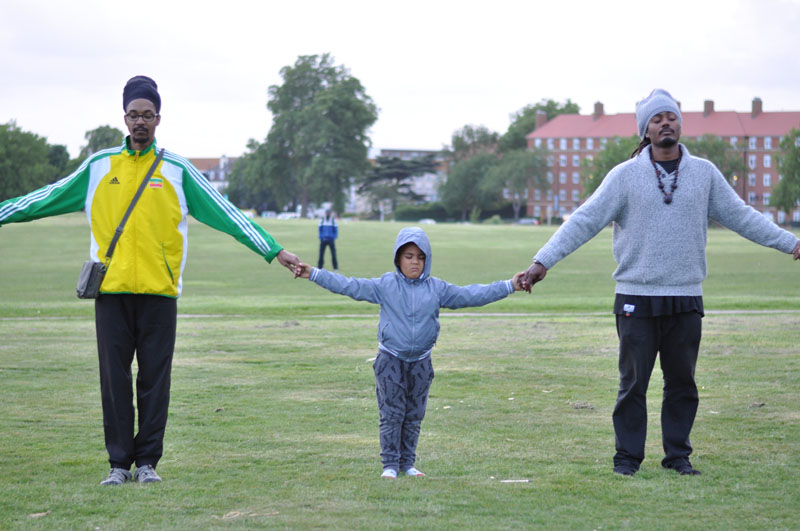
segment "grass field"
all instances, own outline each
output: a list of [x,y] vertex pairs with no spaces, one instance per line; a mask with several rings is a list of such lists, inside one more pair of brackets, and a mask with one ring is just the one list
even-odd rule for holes
[[[697,374],[701,403],[692,437],[699,477],[683,477],[660,468],[660,371],[655,369],[650,390],[648,457],[634,479],[612,474],[613,434],[610,418],[617,390],[616,339],[610,307],[613,299],[611,237],[608,229],[554,268],[531,295],[519,293],[487,307],[441,314],[442,332],[433,356],[436,375],[420,440],[418,464],[428,477],[381,481],[372,359],[375,354],[377,307],[328,293],[307,281],[295,280],[276,263],[269,265],[228,237],[193,222],[180,313],[165,454],[159,466],[163,484],[99,488],[107,469],[102,429],[92,303],[74,298],[75,279],[89,247],[85,217],[74,215],[0,228],[0,488],[0,528],[88,529],[179,528],[517,529],[534,527],[584,529],[739,529],[800,527],[800,361],[800,265],[786,255],[756,246],[725,230],[709,230],[709,279],[704,283],[707,314]],[[534,251],[554,232],[550,227],[439,225],[425,226],[433,245],[433,274],[459,284],[505,279],[527,266]],[[374,277],[390,269],[393,240],[402,223],[341,223],[338,246],[341,273]],[[280,242],[310,263],[316,263],[316,223],[293,220],[264,223]]]

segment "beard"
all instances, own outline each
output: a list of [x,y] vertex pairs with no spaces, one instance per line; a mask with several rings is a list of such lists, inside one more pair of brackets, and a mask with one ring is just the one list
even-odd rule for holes
[[674,137],[667,137],[654,142],[654,145],[659,148],[669,148],[673,147],[678,143],[678,139]]

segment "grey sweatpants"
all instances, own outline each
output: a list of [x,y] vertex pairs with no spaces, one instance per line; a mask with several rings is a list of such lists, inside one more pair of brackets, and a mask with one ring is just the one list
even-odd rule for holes
[[413,466],[415,462],[417,445],[421,423],[425,414],[429,391],[434,375],[431,357],[415,362],[407,362],[387,353],[379,352],[373,365],[376,381],[376,392],[380,418],[380,434],[381,456],[384,469],[389,468],[404,471]]

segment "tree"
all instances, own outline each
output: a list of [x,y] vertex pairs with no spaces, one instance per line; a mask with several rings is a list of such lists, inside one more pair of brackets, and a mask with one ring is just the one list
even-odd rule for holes
[[538,112],[544,112],[548,121],[561,114],[578,114],[580,110],[579,106],[568,99],[563,103],[558,103],[551,99],[542,99],[539,103],[526,106],[510,116],[511,122],[507,131],[499,139],[499,151],[505,152],[527,148],[526,136],[536,129],[537,116]]
[[692,154],[692,155],[708,159],[720,170],[723,175],[729,182],[733,182],[733,177],[737,175],[743,175],[746,171],[746,166],[741,154],[731,149],[731,146],[720,137],[711,134],[707,134],[698,139],[684,138],[683,142]]
[[400,198],[410,202],[418,202],[424,198],[413,191],[411,179],[418,176],[422,176],[429,173],[436,173],[438,164],[433,153],[425,156],[406,160],[396,157],[378,157],[375,165],[359,188],[359,193],[369,192],[377,199],[390,199],[392,203],[392,212],[396,211]]
[[583,198],[588,197],[598,188],[609,171],[622,162],[631,158],[632,152],[636,149],[640,142],[640,138],[635,135],[627,138],[615,137],[611,139],[606,143],[605,147],[595,154],[593,159],[586,158],[582,161],[581,172],[581,182],[583,189]]
[[489,177],[484,183],[484,192],[489,193],[502,189],[506,189],[511,197],[515,221],[519,219],[519,212],[526,192],[530,186],[545,191],[550,187],[546,175],[547,167],[545,150],[538,148],[530,151],[520,150],[515,150],[504,154],[497,164],[493,166],[489,172]]
[[81,148],[78,159],[82,160],[92,154],[104,149],[119,146],[124,138],[123,132],[117,128],[105,125],[86,132],[84,136],[88,143]]
[[782,155],[777,158],[782,177],[774,189],[769,204],[785,212],[792,212],[800,203],[800,130],[792,129],[781,141]]
[[494,154],[484,152],[456,163],[450,170],[447,180],[440,188],[440,193],[443,203],[449,212],[460,212],[462,221],[466,221],[468,213],[475,209],[480,209],[484,208],[496,200],[496,194],[486,194],[486,186],[481,184],[498,160]]
[[496,151],[499,137],[498,133],[490,131],[486,126],[480,126],[466,125],[460,129],[454,132],[451,138],[452,147],[446,147],[444,150],[454,162],[462,161],[480,153],[492,153]]
[[266,151],[265,144],[261,144],[251,138],[247,144],[248,152],[237,159],[232,169],[225,192],[228,196],[229,200],[241,208],[252,208],[259,211],[272,210],[278,210],[285,204],[285,200],[289,195],[288,191],[277,189],[271,185],[267,174]]
[[367,153],[370,142],[366,131],[377,120],[377,108],[361,84],[345,67],[334,65],[332,57],[327,53],[322,55],[300,56],[293,66],[287,66],[281,69],[283,84],[270,86],[268,108],[273,113],[273,123],[266,141],[266,169],[271,184],[282,190],[292,190],[295,200],[302,205],[302,214],[306,214],[309,201],[332,201],[336,210],[343,209],[345,190],[352,176],[361,174],[368,168]]
[[[33,133],[23,131],[17,126],[15,121],[11,121],[5,124],[0,125],[0,201],[25,194],[50,183],[54,181],[57,175],[57,169],[51,163],[51,147],[47,144],[46,139]],[[53,153],[53,160],[60,161],[58,153]]]

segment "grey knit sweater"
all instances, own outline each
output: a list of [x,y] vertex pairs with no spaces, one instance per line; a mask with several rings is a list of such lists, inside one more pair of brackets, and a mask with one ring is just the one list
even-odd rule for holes
[[[649,296],[702,296],[702,282],[706,276],[706,249],[708,220],[712,219],[754,242],[790,254],[799,240],[793,234],[780,228],[750,206],[746,205],[711,162],[694,156],[682,144],[683,154],[678,171],[678,185],[671,204],[665,204],[662,192],[658,189],[655,172],[650,159],[649,146],[635,158],[620,164],[610,171],[600,186],[536,254],[533,258],[549,269],[613,222],[613,253],[618,266],[613,275],[617,283],[616,293]],[[662,168],[662,179],[668,191],[675,174],[667,175]]]

